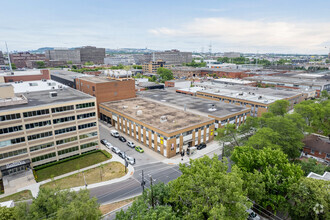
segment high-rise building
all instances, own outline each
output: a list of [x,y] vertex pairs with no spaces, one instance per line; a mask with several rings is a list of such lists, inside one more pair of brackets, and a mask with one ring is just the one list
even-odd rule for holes
[[236,58],[241,56],[241,53],[237,52],[224,52],[224,57],[232,58]]
[[19,172],[34,167],[84,153],[97,149],[99,146],[99,136],[96,103],[96,98],[71,88],[63,86],[51,80],[45,81],[39,81],[16,83],[6,83],[0,84],[0,177],[6,175]]
[[18,53],[10,54],[10,57],[11,63],[15,64],[16,68],[26,68],[28,67],[27,64],[28,61],[34,61],[32,60],[39,61],[45,61],[46,57],[45,58],[45,54],[32,54],[28,52],[22,52]]
[[68,62],[70,61],[74,64],[80,64],[81,62],[80,50],[59,49],[53,49],[55,50],[49,50],[45,51],[46,58],[47,60],[62,61]]
[[105,53],[105,48],[98,48],[91,46],[86,46],[84,47],[75,49],[80,51],[80,55],[81,63],[89,62],[93,62],[95,64],[102,64],[104,63]]
[[4,57],[2,51],[0,51],[0,65],[4,65],[5,64],[4,59]]
[[173,65],[177,66],[178,65],[182,65],[182,63],[188,63],[192,62],[192,53],[190,52],[181,52],[178,50],[174,50],[169,50],[161,52],[156,52],[139,56],[135,56],[135,62],[138,64],[142,64],[147,63],[151,61],[161,60],[165,61],[167,65]]

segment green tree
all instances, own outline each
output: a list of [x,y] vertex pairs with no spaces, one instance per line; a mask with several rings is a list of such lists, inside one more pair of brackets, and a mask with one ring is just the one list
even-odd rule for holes
[[45,62],[43,61],[36,61],[37,67],[39,69],[45,68],[46,66],[45,67]]
[[168,69],[161,67],[157,69],[157,73],[160,77],[161,78],[161,82],[164,83],[165,81],[172,80],[174,78],[173,75],[172,71]]
[[15,213],[15,209],[13,208],[1,207],[0,205],[0,220],[14,220],[16,219],[14,215]]
[[301,178],[299,182],[292,184],[289,189],[288,196],[290,206],[289,207],[289,213],[292,219],[310,220],[311,219],[330,219],[330,186],[328,181],[312,179],[313,178]]
[[300,164],[303,171],[304,171],[304,175],[306,176],[311,172],[313,172],[322,175],[327,171],[330,172],[330,167],[322,164],[317,162],[317,160],[312,158],[308,158],[308,160],[304,160],[300,161]]
[[242,188],[243,182],[237,169],[238,168],[233,168],[231,173],[227,173],[227,165],[220,161],[219,161],[217,155],[212,158],[206,156],[195,160],[190,160],[190,165],[181,164],[180,168],[182,175],[169,183],[170,193],[169,201],[176,212],[181,219],[246,219],[247,217],[246,209],[250,208],[253,205],[247,199],[245,193]]
[[217,133],[216,140],[220,142],[231,142],[228,144],[224,144],[223,149],[223,154],[225,157],[229,157],[233,151],[235,146],[240,146],[239,139],[239,134],[237,129],[236,128],[235,124],[227,124],[223,127],[221,127],[216,130]]
[[98,219],[101,215],[98,204],[95,198],[90,199],[89,190],[82,190],[78,192],[71,191],[46,188],[41,188],[37,198],[33,199],[32,204],[28,205],[27,203],[19,203],[17,207],[16,206],[15,216],[17,220],[24,219],[46,219],[50,218],[61,219]]
[[67,64],[73,64],[73,62],[71,61],[67,61]]
[[262,127],[264,128],[259,129],[254,135],[249,138],[246,144],[247,146],[251,146],[255,148],[256,149],[262,149],[265,147],[270,147],[274,149],[279,148],[281,147],[276,144],[277,143],[278,143],[280,139],[280,134],[279,134],[270,128],[266,127]]
[[[243,173],[243,178],[246,182],[245,185],[249,198],[266,208],[270,208],[274,211],[285,209],[288,206],[286,196],[291,185],[298,182],[303,173],[299,165],[296,165],[289,162],[286,155],[279,149],[272,149],[268,147],[258,150],[248,146],[243,146],[241,147],[236,147],[231,158],[235,163],[234,167],[238,167]],[[255,177],[251,177],[252,174]],[[252,183],[248,182],[252,180]]]
[[284,115],[288,110],[288,108],[290,104],[288,100],[287,100],[281,99],[283,100],[278,100],[273,103],[269,105],[268,110],[270,112],[274,114],[275,115],[277,115],[284,116]]
[[116,214],[116,219],[120,220],[141,219],[162,219],[166,220],[179,219],[176,215],[171,206],[167,202],[169,195],[170,190],[168,186],[163,183],[159,183],[155,185],[153,185],[150,189],[146,189],[143,193],[139,198],[133,202],[132,206],[129,207],[126,212],[122,211],[122,210]]
[[229,63],[229,58],[227,57],[221,57],[217,59],[218,62],[225,63]]
[[16,64],[15,63],[11,63],[11,66],[13,70],[17,69]]
[[135,69],[142,69],[142,65],[133,65],[132,68]]
[[154,82],[158,81],[157,80],[157,77],[154,75],[150,77],[149,80],[149,81]]

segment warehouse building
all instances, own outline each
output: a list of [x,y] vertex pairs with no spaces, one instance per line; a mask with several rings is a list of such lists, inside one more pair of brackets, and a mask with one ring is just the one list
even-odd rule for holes
[[[96,98],[79,91],[63,86],[59,89],[53,89],[51,84],[47,89],[44,88],[39,91],[34,91],[39,86],[38,82],[30,82],[32,83],[7,84],[0,84],[0,164],[1,176],[17,173],[38,166],[88,152],[99,148],[99,141],[98,122],[96,114]],[[15,90],[19,89],[22,93],[14,93],[14,87],[16,86]]]
[[172,92],[165,90],[156,90],[152,91],[144,91],[137,94],[141,97],[146,98],[166,105],[173,106],[179,109],[190,112],[207,117],[215,119],[215,129],[225,126],[227,124],[235,124],[237,127],[243,123],[244,123],[247,117],[250,113],[250,108],[239,106],[233,104],[221,103],[215,101],[198,98]]
[[289,101],[290,103],[289,109],[293,109],[294,105],[304,100],[305,100],[305,96],[301,92],[297,92],[293,90],[288,91],[286,90],[278,90],[271,88],[262,88],[246,86],[230,85],[225,85],[217,84],[209,82],[205,82],[201,83],[195,83],[195,86],[199,87],[204,88],[204,90],[196,91],[196,97],[219,101],[225,103],[229,103],[241,106],[244,106],[251,109],[250,116],[260,117],[262,113],[267,112],[268,106],[278,100],[285,99]]
[[186,150],[188,146],[193,146],[202,142],[208,142],[214,139],[214,119],[189,112],[170,106],[146,99],[138,97],[138,98],[102,103],[100,105],[100,110],[101,120],[108,122],[121,132],[125,133],[144,145],[168,158],[172,157],[179,153],[184,149]]

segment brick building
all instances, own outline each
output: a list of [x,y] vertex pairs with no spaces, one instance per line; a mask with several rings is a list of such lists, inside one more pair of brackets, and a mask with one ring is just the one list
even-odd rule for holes
[[1,79],[3,76],[3,81],[7,83],[8,82],[28,81],[42,80],[46,80],[50,79],[50,71],[47,69],[41,69],[43,70],[23,71],[17,71],[12,74],[13,73],[6,73],[0,74]]
[[203,76],[215,76],[221,78],[223,77],[228,78],[240,78],[248,77],[247,70],[229,69],[214,69],[202,68],[201,71],[200,75]]
[[157,73],[157,69],[161,67],[167,68],[170,66],[166,65],[166,62],[162,60],[158,60],[156,61],[151,61],[142,65],[142,69],[144,73]]
[[135,88],[135,81],[132,79],[118,80],[110,79],[106,77],[97,77],[92,76],[90,77],[80,77],[75,80],[76,89],[88,94],[96,97],[96,100],[98,107],[100,103],[112,101],[132,98],[136,97]]
[[28,52],[22,52],[20,53],[10,54],[10,59],[12,64],[13,62],[16,66],[16,68],[27,68],[27,61],[33,61],[31,60],[40,61],[45,61],[46,59],[46,58],[45,54],[32,54]]
[[313,134],[306,136],[303,140],[304,146],[303,151],[305,154],[305,156],[308,156],[313,158],[315,157],[319,159],[321,159],[321,161],[326,161],[330,162],[330,142],[329,138],[326,137]]

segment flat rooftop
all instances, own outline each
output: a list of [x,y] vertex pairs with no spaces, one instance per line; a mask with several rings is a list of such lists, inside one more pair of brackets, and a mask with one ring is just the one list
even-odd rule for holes
[[220,118],[230,115],[245,111],[250,109],[243,106],[239,106],[232,104],[223,103],[219,102],[191,96],[168,91],[166,90],[153,90],[151,91],[143,91],[138,93],[138,96],[156,101],[184,110],[185,105],[187,111],[201,115],[208,116],[212,116]]
[[64,70],[52,70],[50,71],[51,75],[59,77],[70,81],[74,82],[75,77],[76,78],[85,77],[93,77],[93,75],[83,74],[70,71]]
[[[101,106],[105,106],[129,117],[134,118],[139,121],[143,123],[147,124],[162,131],[166,133],[170,133],[175,132],[179,130],[203,123],[207,122],[211,123],[213,119],[177,109],[167,105],[161,104],[160,103],[139,97],[135,98],[116,101],[101,103]],[[164,116],[168,119],[164,122],[161,122],[161,117]]]
[[32,70],[18,71],[14,71],[13,70],[14,74],[11,74],[11,72],[4,72],[0,73],[0,76],[17,76],[32,75],[42,75],[42,72],[41,74],[40,69],[36,70]]
[[102,76],[95,76],[87,77],[83,76],[85,77],[80,77],[80,79],[95,83],[103,83],[110,82],[114,82],[117,80],[110,79],[106,77]]
[[[16,95],[23,95],[27,98],[28,102],[29,103],[23,104],[18,104],[1,107],[0,108],[0,113],[6,111],[11,110],[28,108],[37,107],[37,106],[41,108],[44,106],[51,105],[55,105],[61,103],[76,101],[78,101],[86,99],[97,99],[94,97],[74,89],[70,88],[63,88],[65,89],[49,90],[32,92],[24,93],[20,93]],[[55,97],[50,97],[50,92],[57,92],[57,96]]]
[[7,84],[11,84],[14,88],[14,93],[22,93],[38,91],[44,91],[49,90],[62,88],[66,88],[67,86],[52,80],[48,80],[42,81],[43,80],[38,80],[36,81],[29,81],[17,82],[5,83]]
[[196,86],[205,88],[205,90],[199,92],[217,95],[244,100],[262,103],[263,104],[269,104],[279,100],[292,97],[301,94],[300,92],[296,92],[292,90],[278,90],[274,88],[262,88],[240,85],[228,85],[220,84],[209,82],[203,82],[199,83],[195,83]]
[[214,82],[218,83],[231,84],[250,84],[253,82],[246,80],[239,79],[225,78],[222,78],[218,79],[214,79]]
[[271,82],[280,83],[286,83],[299,85],[316,86],[322,86],[328,84],[330,84],[330,81],[329,81],[325,79],[317,78],[310,79],[310,78],[302,77],[298,77],[278,76],[259,76],[261,75],[257,76],[243,78],[246,80],[255,81]]

